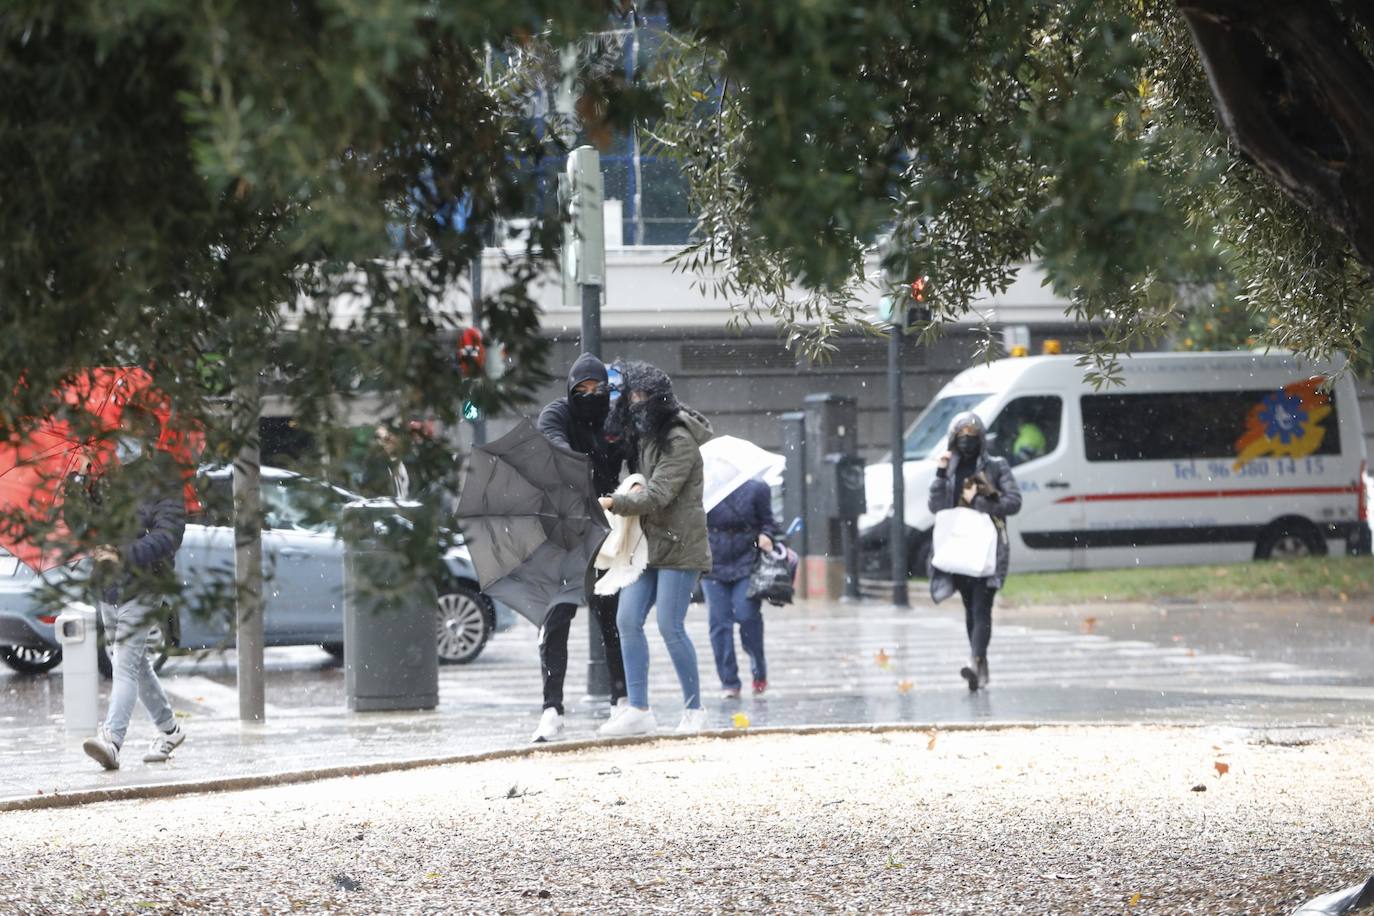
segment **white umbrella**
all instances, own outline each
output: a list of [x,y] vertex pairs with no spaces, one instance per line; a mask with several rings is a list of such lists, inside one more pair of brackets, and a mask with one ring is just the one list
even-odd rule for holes
[[786,461],[785,456],[767,451],[746,440],[730,436],[716,436],[700,447],[704,468],[703,504],[708,512],[748,480],[758,479],[772,486],[780,484]]

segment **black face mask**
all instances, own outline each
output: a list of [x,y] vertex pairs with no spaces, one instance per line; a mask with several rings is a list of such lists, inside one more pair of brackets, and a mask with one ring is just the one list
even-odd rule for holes
[[609,392],[574,392],[569,401],[572,414],[578,421],[591,424],[600,424],[606,419],[610,409],[610,399]]
[[961,456],[968,459],[977,457],[981,450],[981,442],[980,438],[976,436],[963,435],[956,437],[955,444],[956,449]]
[[639,435],[644,436],[649,434],[650,405],[648,401],[630,404],[628,412],[631,424]]

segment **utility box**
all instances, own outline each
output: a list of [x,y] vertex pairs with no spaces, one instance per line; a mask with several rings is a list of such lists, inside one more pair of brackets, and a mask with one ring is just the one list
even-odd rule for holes
[[55,633],[62,649],[63,703],[65,731],[70,734],[94,734],[99,724],[99,674],[97,656],[97,610],[82,602],[69,602],[54,622]]
[[438,705],[438,660],[436,634],[437,591],[432,576],[409,565],[396,543],[407,534],[419,504],[382,500],[349,503],[344,509],[343,530],[347,544],[344,581],[344,658],[346,701],[349,710],[374,711],[432,709]]
[[827,456],[827,462],[833,472],[832,487],[835,496],[830,505],[839,519],[855,518],[867,512],[865,482],[865,464],[862,458],[856,455],[832,454]]
[[858,408],[856,399],[822,392],[804,398],[805,514],[804,595],[839,600],[845,593],[844,530],[835,473],[836,463],[828,460],[829,455],[856,455],[858,451]]

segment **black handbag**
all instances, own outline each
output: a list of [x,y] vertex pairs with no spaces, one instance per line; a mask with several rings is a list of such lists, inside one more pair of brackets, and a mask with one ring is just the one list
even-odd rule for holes
[[794,576],[796,567],[795,554],[783,544],[776,542],[772,551],[757,551],[750,574],[747,596],[752,599],[765,600],[776,606],[791,604],[794,597]]

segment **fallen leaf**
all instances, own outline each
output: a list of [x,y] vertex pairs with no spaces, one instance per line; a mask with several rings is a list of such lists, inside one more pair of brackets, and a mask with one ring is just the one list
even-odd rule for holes
[[938,732],[931,732],[927,745],[927,750],[932,751],[935,749],[938,737]]
[[1198,784],[1193,786],[1191,790],[1193,792],[1206,792],[1208,787],[1204,784]]
[[735,712],[732,717],[732,724],[734,728],[741,729],[746,729],[750,727],[751,721],[746,713],[742,712]]
[[438,872],[427,872],[424,877],[429,880],[437,879],[441,877],[441,874]]
[[1370,621],[1369,621],[1371,625],[1374,625],[1374,615],[1370,616]]
[[1185,651],[1185,657],[1196,657],[1196,651],[1190,648]]
[[880,668],[885,670],[889,668],[891,660],[890,656],[885,651],[885,649],[880,649],[874,657],[876,663]]
[[1086,634],[1091,634],[1093,633],[1098,622],[1098,619],[1094,616],[1085,617],[1081,622],[1081,630]]
[[1229,772],[1230,765],[1221,761],[1217,761],[1213,764],[1219,776],[1220,775],[1224,775]]
[[1342,603],[1345,603],[1349,601],[1349,595],[1345,592],[1339,592],[1339,598]]
[[1137,906],[1142,898],[1142,894],[1139,892],[1135,892],[1130,899],[1128,906],[1133,908]]
[[914,685],[911,680],[902,680],[897,683],[897,691],[902,694],[907,694],[913,689]]

